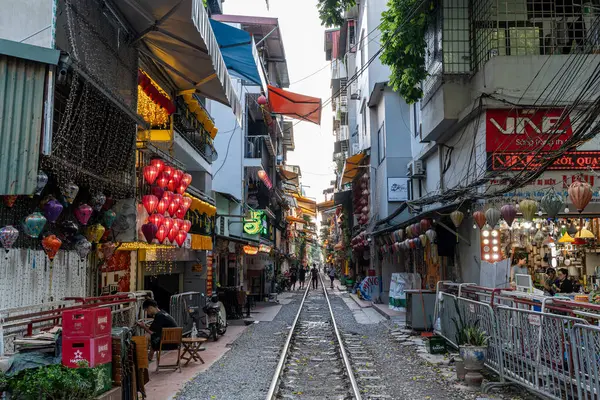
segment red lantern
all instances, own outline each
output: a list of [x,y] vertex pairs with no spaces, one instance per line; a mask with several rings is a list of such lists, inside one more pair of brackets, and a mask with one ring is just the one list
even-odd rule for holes
[[183,197],[181,206],[184,211],[187,212],[187,211],[190,207],[193,201],[192,198],[188,197]]
[[168,234],[168,229],[164,226],[166,225],[161,225],[158,229],[158,230],[155,237],[161,245],[165,240],[166,239]]
[[4,202],[8,208],[12,208],[14,205],[18,197],[18,195],[8,195],[4,196]]
[[159,201],[156,209],[158,213],[163,215],[166,213],[169,204],[164,198]]
[[156,166],[150,165],[149,166],[145,166],[143,169],[143,174],[146,181],[150,185],[154,183],[158,176],[158,169]]
[[178,187],[175,190],[177,193],[182,194],[186,191],[188,186],[183,183],[180,183]]
[[473,217],[479,229],[482,229],[486,223],[486,217],[484,212],[480,211],[477,211],[473,213]]
[[181,230],[187,233],[190,231],[191,227],[191,221],[187,220],[183,220],[183,224],[180,226],[180,230]]
[[164,189],[160,187],[156,186],[153,186],[151,190],[151,193],[157,197],[158,199],[162,199],[164,193]]
[[429,219],[422,219],[420,222],[421,232],[425,232],[431,227],[431,223]]
[[187,233],[182,230],[179,230],[175,238],[176,241],[180,248],[182,246],[187,238]]
[[154,213],[156,214],[152,214],[148,219],[148,223],[149,222],[159,227],[163,224],[164,218],[160,213]]
[[176,212],[175,215],[176,217],[181,219],[185,218],[186,212],[181,206]]
[[157,169],[159,174],[162,173],[165,166],[165,164],[163,160],[156,158],[152,160],[151,159],[150,165],[155,166]]
[[163,225],[161,226],[165,226],[166,229],[167,227],[167,233],[173,228],[174,224],[174,222],[172,218],[165,218],[163,221]]
[[173,167],[166,165],[163,170],[163,174],[166,178],[171,179],[174,169]]
[[168,184],[169,180],[170,179],[163,174],[162,174],[158,180],[156,182],[157,186],[161,188],[166,188]]
[[168,203],[170,203],[172,202],[174,193],[171,191],[165,191],[162,198]]
[[177,218],[175,221],[175,226],[180,230],[181,230],[184,223],[184,220],[180,218]]
[[156,196],[152,195],[144,195],[142,199],[142,202],[148,214],[152,214],[156,209],[159,202],[158,198]]
[[183,198],[184,197],[180,194],[174,194],[172,199],[171,201],[176,203],[178,207],[182,204]]
[[267,98],[263,95],[262,94],[258,97],[257,102],[258,104],[262,106],[266,105],[267,103]]
[[173,180],[178,184],[179,184],[180,180],[181,180],[183,175],[183,171],[177,169],[177,170],[174,171],[171,178]]
[[177,187],[177,183],[172,179],[170,179],[167,185],[167,189],[170,191],[175,192],[175,191]]
[[170,242],[174,242],[175,239],[179,231],[179,230],[174,227],[169,231],[168,236],[168,238]]
[[177,204],[173,201],[169,204],[168,208],[168,212],[171,217],[175,216],[176,213],[179,208]]
[[186,173],[184,174],[183,174],[181,179],[181,183],[185,183],[187,187],[188,186],[190,185],[192,181],[192,177],[190,174]]

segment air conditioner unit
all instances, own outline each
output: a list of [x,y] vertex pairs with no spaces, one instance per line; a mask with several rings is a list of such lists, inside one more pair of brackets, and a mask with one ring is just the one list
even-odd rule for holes
[[356,80],[354,80],[350,85],[350,99],[353,100],[359,100],[360,98],[360,89],[358,88],[358,84]]
[[424,168],[423,161],[421,160],[413,160],[407,165],[408,169],[407,176],[414,178],[423,178],[426,176],[426,172]]

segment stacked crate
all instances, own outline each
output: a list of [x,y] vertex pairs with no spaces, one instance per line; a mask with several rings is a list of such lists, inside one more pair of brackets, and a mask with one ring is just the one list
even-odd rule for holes
[[111,363],[112,359],[112,341],[111,337],[112,319],[110,308],[99,308],[80,309],[64,311],[62,317],[63,321],[62,326],[62,364],[71,368],[77,368],[83,366],[93,368],[97,366]]

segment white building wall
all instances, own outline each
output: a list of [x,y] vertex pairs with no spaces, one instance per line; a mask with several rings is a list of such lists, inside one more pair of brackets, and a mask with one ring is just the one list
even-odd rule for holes
[[2,2],[2,10],[0,13],[0,38],[23,43],[49,48],[53,47],[54,40],[53,19],[55,10],[53,10],[53,0],[8,0]]

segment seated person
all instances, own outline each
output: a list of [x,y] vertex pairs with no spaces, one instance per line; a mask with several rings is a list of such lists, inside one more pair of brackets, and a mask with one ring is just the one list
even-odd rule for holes
[[[164,311],[159,309],[156,301],[152,299],[148,299],[143,302],[142,307],[149,317],[153,318],[152,324],[148,328],[143,321],[138,322],[139,326],[150,335],[150,348],[148,357],[149,361],[152,361],[155,351],[159,350],[162,333],[162,328],[172,328],[177,327],[177,323],[169,314]],[[164,345],[162,350],[172,350],[177,349],[177,345],[172,344],[170,345]]]

